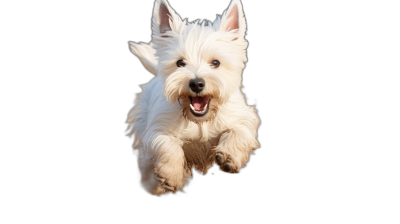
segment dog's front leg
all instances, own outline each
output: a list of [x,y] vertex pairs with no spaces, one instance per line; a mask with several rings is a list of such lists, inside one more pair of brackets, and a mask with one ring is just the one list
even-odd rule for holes
[[231,173],[237,173],[240,168],[244,167],[249,158],[249,153],[260,146],[256,138],[256,131],[244,125],[240,125],[224,133],[220,138],[218,146],[214,149],[215,151],[215,162],[219,165],[221,170]]
[[181,190],[185,182],[185,168],[184,170],[185,160],[184,153],[182,147],[182,141],[175,137],[169,135],[157,133],[152,135],[146,146],[147,150],[151,151],[153,164],[154,169],[152,171],[159,184],[152,191],[157,194],[166,192],[170,191],[174,192],[177,190]]

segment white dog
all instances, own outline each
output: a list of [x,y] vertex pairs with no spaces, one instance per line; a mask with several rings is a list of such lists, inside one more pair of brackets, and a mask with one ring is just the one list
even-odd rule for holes
[[245,39],[246,23],[240,0],[233,0],[226,11],[212,23],[208,20],[189,22],[183,19],[171,8],[166,0],[156,0],[152,20],[152,40],[149,44],[129,42],[130,49],[141,61],[147,70],[156,75],[151,81],[142,87],[143,91],[137,98],[134,106],[130,111],[127,119],[129,135],[135,134],[134,148],[139,149],[139,165],[142,175],[142,182],[146,189],[155,195],[182,189],[187,178],[191,176],[192,167],[205,174],[214,161],[219,165],[221,170],[231,173],[237,173],[248,161],[250,152],[259,147],[257,132],[260,121],[255,109],[246,104],[244,95],[241,91],[242,73],[247,60],[246,51],[249,42]]

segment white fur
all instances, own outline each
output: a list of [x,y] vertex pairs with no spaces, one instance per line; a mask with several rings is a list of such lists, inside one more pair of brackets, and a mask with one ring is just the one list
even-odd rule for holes
[[[248,159],[250,152],[259,146],[257,139],[257,131],[259,124],[259,119],[253,107],[246,105],[245,98],[241,91],[242,73],[247,60],[246,51],[248,43],[245,39],[246,23],[240,0],[233,0],[226,11],[212,23],[206,25],[206,21],[201,22],[197,20],[190,23],[181,19],[169,5],[166,0],[156,0],[154,8],[152,23],[152,42],[149,44],[129,42],[131,51],[136,55],[150,72],[156,75],[150,82],[142,87],[143,91],[135,101],[135,105],[128,114],[129,135],[135,134],[134,148],[139,149],[139,164],[142,174],[142,182],[149,191],[155,194],[160,194],[170,190],[174,191],[182,188],[186,178],[191,175],[191,167],[187,166],[192,160],[198,163],[206,164],[205,159],[193,158],[190,154],[206,157],[204,153],[209,152],[214,156],[217,152],[223,155],[227,163],[236,170],[244,166]],[[206,86],[201,94],[212,96],[216,103],[217,112],[206,120],[202,118],[195,120],[182,115],[182,107],[179,98],[189,96],[194,96],[188,85],[189,80],[197,77],[206,80]],[[168,12],[169,26],[163,19],[162,11],[166,8]],[[210,64],[212,60],[219,60],[221,64],[218,68],[213,68]],[[175,63],[183,58],[187,66],[178,68]],[[236,24],[239,29],[232,29]],[[204,165],[206,170],[210,165]]]

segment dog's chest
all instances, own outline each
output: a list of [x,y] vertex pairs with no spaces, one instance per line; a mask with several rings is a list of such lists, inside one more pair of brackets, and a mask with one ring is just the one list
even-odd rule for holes
[[185,142],[198,142],[198,144],[200,144],[211,141],[214,141],[220,137],[225,131],[226,130],[219,129],[214,127],[216,126],[211,123],[206,122],[201,124],[196,124],[192,122],[190,122],[185,125],[183,125],[179,131],[178,138]]
[[197,141],[185,142],[182,147],[183,150],[185,155],[186,163],[187,168],[190,169],[193,167],[197,170],[201,172],[205,173],[212,164],[214,160],[213,157],[214,153],[212,149],[216,146],[218,145],[219,139],[220,138],[212,138],[205,142]]
[[218,145],[219,139],[220,138],[212,138],[207,141],[204,142],[200,141],[185,141],[182,147],[185,151],[195,151],[199,153],[207,151]]
[[184,143],[182,147],[184,152],[187,166],[188,170],[192,167],[201,172],[206,173],[207,169],[211,166],[214,160],[213,157],[214,153],[213,149],[218,145],[220,137],[224,133],[219,129],[214,128],[213,124],[209,124],[205,123],[201,124],[196,124],[192,123],[182,130],[180,138]]

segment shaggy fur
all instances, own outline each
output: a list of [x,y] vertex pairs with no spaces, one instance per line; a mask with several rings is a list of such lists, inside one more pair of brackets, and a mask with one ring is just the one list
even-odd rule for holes
[[[152,20],[152,40],[149,44],[129,42],[132,53],[138,57],[148,71],[156,75],[148,84],[142,86],[143,92],[137,96],[134,107],[130,111],[127,119],[129,135],[135,135],[133,147],[139,149],[139,165],[142,175],[142,183],[148,191],[154,194],[160,194],[170,191],[174,192],[181,189],[192,174],[191,169],[193,168],[206,174],[208,168],[215,162],[226,172],[235,173],[247,163],[251,151],[259,147],[257,139],[257,130],[259,126],[259,119],[254,108],[247,105],[243,94],[241,90],[242,72],[247,61],[246,50],[248,43],[245,37],[246,23],[240,0],[232,0],[227,10],[212,23],[207,20],[190,22],[181,19],[179,15],[171,8],[166,0],[156,0]],[[196,116],[190,107],[194,98],[209,99],[208,112],[202,116]],[[194,92],[189,85],[189,80],[201,77],[205,82],[205,88],[199,93]],[[177,60],[182,60],[186,65],[182,67],[177,66]],[[217,67],[211,63],[217,59],[221,64]]]

